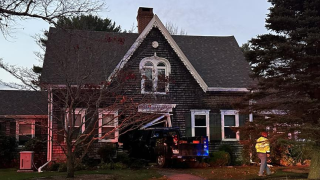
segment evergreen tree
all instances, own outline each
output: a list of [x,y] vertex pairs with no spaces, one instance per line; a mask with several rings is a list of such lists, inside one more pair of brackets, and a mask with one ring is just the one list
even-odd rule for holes
[[111,20],[107,18],[103,19],[97,16],[89,15],[80,15],[82,16],[68,17],[62,17],[58,19],[56,27],[58,28],[71,29],[88,30],[97,31],[116,32],[121,32],[121,27],[115,25],[114,21],[113,24]]
[[[266,21],[266,27],[272,33],[262,35],[252,39],[249,44],[249,51],[245,51],[245,55],[250,64],[253,71],[252,76],[258,83],[256,91],[248,98],[255,100],[250,110],[258,114],[264,114],[261,118],[257,117],[253,121],[264,126],[282,126],[282,132],[298,134],[298,138],[313,143],[313,153],[309,175],[308,179],[320,179],[320,75],[320,0],[268,0],[272,5]],[[264,115],[268,116],[267,120]]]

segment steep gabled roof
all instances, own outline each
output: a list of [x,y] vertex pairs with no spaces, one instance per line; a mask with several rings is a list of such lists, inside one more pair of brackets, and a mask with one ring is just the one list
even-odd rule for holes
[[48,107],[47,94],[46,92],[28,91],[5,90],[1,90],[0,93],[0,116],[31,115],[48,115]]
[[249,77],[249,65],[245,60],[241,51],[234,37],[232,36],[223,37],[209,36],[181,36],[177,35],[171,36],[156,15],[155,16],[141,34],[129,33],[117,33],[71,30],[60,30],[52,28],[50,30],[41,81],[43,83],[59,85],[68,83],[75,84],[80,81],[83,83],[99,83],[104,81],[119,69],[121,69],[148,34],[153,27],[158,28],[186,67],[204,91],[219,90],[223,91],[228,90],[243,91],[251,85],[252,81]]

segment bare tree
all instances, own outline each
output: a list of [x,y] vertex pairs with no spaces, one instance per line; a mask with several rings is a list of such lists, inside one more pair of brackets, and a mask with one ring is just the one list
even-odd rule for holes
[[[10,34],[15,25],[16,19],[24,20],[30,18],[37,19],[41,19],[51,24],[56,25],[56,21],[58,18],[65,17],[76,16],[87,13],[91,13],[96,12],[101,9],[104,5],[102,1],[98,0],[78,0],[80,1],[48,0],[39,1],[31,0],[7,0],[5,1],[0,1],[0,30],[4,37]],[[7,86],[14,89],[29,89],[35,90],[40,88],[36,85],[39,81],[38,76],[34,69],[30,69],[22,67],[14,66],[4,62],[0,58],[0,67],[12,75],[17,79],[22,82],[22,84],[9,82],[4,82],[0,79],[0,84]]]
[[23,20],[29,18],[41,19],[51,24],[56,24],[56,19],[63,16],[66,17],[79,15],[85,13],[89,13],[97,11],[103,7],[103,3],[99,0],[76,0],[78,1],[72,0],[68,1],[62,0],[44,0],[40,1],[32,0],[8,0],[4,1],[0,1],[0,30],[4,36],[10,34],[10,31],[14,24],[17,19],[21,19]]
[[[122,134],[140,127],[147,122],[158,117],[161,110],[154,109],[152,113],[141,112],[138,107],[139,105],[152,103],[156,100],[153,94],[141,94],[141,88],[131,88],[135,85],[140,85],[141,79],[136,77],[141,76],[139,69],[131,69],[132,65],[128,62],[124,65],[119,64],[119,54],[126,52],[128,47],[123,47],[126,40],[122,39],[116,33],[113,37],[111,33],[107,34],[99,33],[100,38],[84,31],[76,31],[74,35],[72,31],[58,30],[60,31],[58,43],[46,48],[51,50],[46,55],[57,61],[49,64],[56,66],[48,78],[47,74],[42,74],[42,88],[47,89],[49,94],[49,101],[50,105],[49,116],[53,124],[48,126],[55,133],[50,137],[53,143],[54,149],[66,156],[67,164],[67,177],[74,177],[74,167],[90,150],[94,143],[105,143],[102,141],[111,141],[117,138]],[[53,77],[57,78],[59,81],[58,85],[45,81]],[[43,73],[48,73],[49,69],[44,69]],[[115,68],[114,64],[122,68]],[[104,73],[97,76],[97,73]],[[45,61],[50,61],[50,59],[45,59]],[[97,80],[100,76],[102,80]]]
[[30,69],[23,67],[12,65],[3,62],[1,58],[0,59],[0,68],[11,74],[14,77],[20,81],[22,83],[9,82],[5,82],[0,79],[0,85],[3,85],[9,87],[13,89],[24,90],[39,90],[38,81],[39,83],[39,76],[31,69]]
[[187,32],[183,29],[180,28],[180,31],[179,28],[177,25],[176,25],[170,22],[167,22],[165,26],[168,31],[171,35],[187,35]]

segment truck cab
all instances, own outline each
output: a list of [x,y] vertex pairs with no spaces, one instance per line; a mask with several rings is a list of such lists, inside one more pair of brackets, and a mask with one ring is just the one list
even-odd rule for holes
[[156,161],[159,166],[162,167],[166,166],[170,161],[174,159],[182,161],[196,161],[200,159],[208,157],[209,153],[208,148],[208,139],[206,136],[194,137],[182,137],[178,128],[157,127],[153,128],[149,128],[141,130],[138,130],[129,135],[129,139],[127,143],[127,147],[132,157],[147,159],[151,161]]

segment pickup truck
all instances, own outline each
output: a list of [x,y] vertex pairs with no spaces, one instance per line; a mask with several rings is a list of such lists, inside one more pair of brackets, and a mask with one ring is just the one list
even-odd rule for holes
[[155,128],[150,128],[141,130],[137,130],[129,135],[128,141],[123,143],[125,149],[129,151],[131,157],[146,159],[152,161],[156,161],[159,167],[163,167],[167,166],[172,160],[187,161],[197,161],[204,158],[207,158],[209,154],[208,143],[208,139],[206,136],[192,137],[182,137],[178,128],[157,127]]

